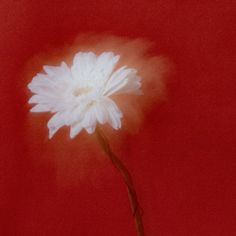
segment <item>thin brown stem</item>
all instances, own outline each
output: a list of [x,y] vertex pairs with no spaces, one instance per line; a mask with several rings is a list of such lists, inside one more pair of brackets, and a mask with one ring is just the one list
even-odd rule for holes
[[139,204],[137,199],[137,195],[133,184],[132,178],[128,170],[124,164],[121,161],[113,152],[110,146],[109,142],[101,130],[97,127],[96,130],[97,139],[98,139],[100,145],[104,151],[110,159],[115,168],[119,171],[123,178],[127,188],[129,198],[132,211],[135,221],[137,236],[144,236],[144,229],[142,221],[141,208],[140,210]]

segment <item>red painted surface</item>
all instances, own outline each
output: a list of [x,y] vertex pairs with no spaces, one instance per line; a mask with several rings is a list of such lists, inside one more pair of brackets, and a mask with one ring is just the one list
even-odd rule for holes
[[236,147],[236,127],[235,123],[236,111],[235,101],[236,95],[235,68],[233,58],[235,54],[235,25],[233,1],[176,1],[172,0],[144,1],[100,1],[77,1],[67,0],[56,1],[2,0],[0,4],[0,57],[1,63],[0,70],[1,108],[0,123],[1,127],[0,188],[0,234],[4,236],[53,235],[85,235],[130,236],[135,235],[134,227],[125,188],[119,176],[111,165],[95,146],[90,150],[90,140],[87,145],[81,145],[79,136],[73,143],[62,139],[48,142],[45,119],[41,122],[42,116],[34,116],[29,119],[24,73],[26,65],[35,55],[48,53],[52,48],[59,48],[71,43],[78,34],[90,31],[97,33],[109,32],[119,36],[144,37],[155,43],[154,53],[167,56],[174,65],[174,72],[169,80],[167,100],[154,108],[148,115],[138,133],[115,148],[132,173],[144,214],[143,218],[147,236],[236,236]]

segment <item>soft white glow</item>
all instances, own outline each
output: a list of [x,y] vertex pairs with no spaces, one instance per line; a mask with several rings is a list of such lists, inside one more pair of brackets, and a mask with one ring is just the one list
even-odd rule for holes
[[140,78],[135,69],[124,66],[114,71],[115,66],[119,60],[120,56],[110,52],[105,52],[98,56],[91,52],[79,52],[74,57],[72,66],[70,67],[63,61],[60,66],[43,66],[45,73],[40,73],[35,76],[29,84],[28,87],[34,95],[29,100],[29,104],[36,104],[31,110],[31,112],[50,112],[55,113],[48,122],[49,134],[49,138],[52,138],[55,133],[63,126],[70,126],[70,137],[73,138],[84,128],[90,134],[94,132],[97,122],[101,124],[109,123],[115,129],[121,128],[121,119],[123,115],[116,103],[112,100],[111,96],[124,93],[128,93],[141,94],[140,88],[141,86]]

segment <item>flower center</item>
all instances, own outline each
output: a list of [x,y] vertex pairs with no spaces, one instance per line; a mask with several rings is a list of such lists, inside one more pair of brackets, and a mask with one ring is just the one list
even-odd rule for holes
[[85,87],[83,88],[78,88],[74,90],[73,95],[75,96],[79,96],[83,94],[85,94],[91,92],[92,88],[90,87]]

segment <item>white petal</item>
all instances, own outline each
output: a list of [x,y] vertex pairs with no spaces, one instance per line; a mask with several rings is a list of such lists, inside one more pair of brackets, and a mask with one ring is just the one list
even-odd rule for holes
[[110,75],[114,68],[117,62],[119,61],[120,57],[119,55],[115,56],[114,53],[110,52],[105,52],[98,56],[97,60],[96,69],[97,72],[101,73],[101,74],[106,80],[106,77]]
[[94,70],[96,62],[96,56],[95,54],[91,52],[87,53],[80,52],[76,54],[73,61],[73,64],[71,68],[72,75],[74,80],[80,81],[82,83],[86,83],[86,79],[90,76],[91,71]]
[[84,128],[94,127],[92,126],[96,125],[96,120],[95,111],[93,107],[90,108],[90,109],[86,111],[85,115],[82,122]]
[[56,72],[57,67],[53,66],[50,66],[46,65],[44,66],[43,67],[44,71],[49,75],[54,75]]
[[144,93],[141,90],[141,78],[135,74],[131,75],[130,75],[128,79],[128,83],[121,89],[116,93],[132,93],[137,95],[141,95]]
[[85,128],[88,134],[91,134],[95,131],[96,125],[93,125],[93,126]]
[[108,118],[108,122],[114,129],[118,129],[121,128],[121,123],[122,113],[117,106],[113,100],[107,97],[104,97],[103,105],[106,110],[107,110]]
[[30,104],[37,103],[41,103],[41,99],[45,98],[43,97],[38,95],[34,95],[29,99],[28,103]]
[[45,72],[46,72],[48,76],[56,76],[60,77],[64,74],[65,74],[69,75],[70,71],[70,70],[66,63],[64,62],[63,62],[59,65],[61,66],[52,66],[44,65],[43,68]]
[[68,84],[65,78],[69,78],[67,77],[69,76],[61,74],[58,76],[56,76],[54,77],[41,74],[37,74],[28,85],[28,87],[31,91],[33,93],[44,95],[51,97],[60,96],[64,93],[67,87],[67,83]]
[[105,124],[107,122],[108,118],[108,114],[106,108],[99,102],[94,106],[96,118],[100,124]]
[[48,104],[52,103],[52,101],[56,100],[52,98],[47,96],[44,96],[36,94],[37,95],[33,95],[29,100],[28,103],[31,104],[37,103],[44,104]]
[[65,125],[64,120],[64,114],[62,113],[55,113],[57,114],[53,115],[51,119],[49,120],[47,125],[49,129],[49,138],[51,139],[56,132],[63,126]]
[[112,52],[105,52],[98,56],[97,57],[94,53],[88,52],[90,53],[84,53],[80,52],[75,55],[71,69],[72,74],[74,79],[79,81],[80,86],[84,87],[89,86],[97,88],[99,86],[105,81],[106,81],[113,70],[115,65],[119,59],[119,56],[115,56]]
[[33,112],[49,112],[50,111],[50,107],[48,105],[42,104],[38,104],[36,105],[32,108],[31,109],[30,111]]
[[78,124],[71,125],[70,132],[70,138],[74,138],[75,136],[79,134],[83,127],[82,127],[80,123],[76,123]]
[[86,113],[88,108],[89,108],[89,104],[92,102],[89,100],[86,101],[74,103],[77,104],[72,108],[70,110],[68,106],[67,112],[66,121],[65,119],[66,125],[71,125],[75,123],[81,122],[84,117]]
[[125,93],[129,92],[136,93],[139,89],[141,85],[139,81],[140,81],[140,77],[139,77],[136,75],[137,71],[133,69],[128,68],[127,69],[126,66],[122,67],[113,73],[111,77],[108,81],[106,85],[106,90],[105,88],[104,94],[105,96],[109,96],[115,93]]

